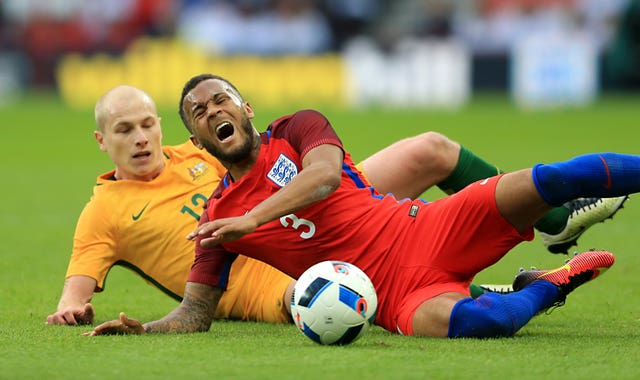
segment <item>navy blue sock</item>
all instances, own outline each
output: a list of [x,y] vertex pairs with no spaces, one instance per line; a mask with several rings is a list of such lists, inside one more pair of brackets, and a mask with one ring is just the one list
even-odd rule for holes
[[539,193],[546,202],[553,206],[559,206],[568,201],[581,197],[612,197],[632,194],[640,191],[640,156],[614,153],[599,153],[579,156],[564,162],[548,164],[538,164],[533,167],[533,181]]
[[541,310],[551,307],[558,298],[558,290],[557,286],[547,281],[536,281],[519,291],[504,295],[495,293],[485,293],[476,299],[466,298],[459,301],[455,304],[450,317],[448,337],[452,338],[459,337],[465,337],[486,338],[512,336]]

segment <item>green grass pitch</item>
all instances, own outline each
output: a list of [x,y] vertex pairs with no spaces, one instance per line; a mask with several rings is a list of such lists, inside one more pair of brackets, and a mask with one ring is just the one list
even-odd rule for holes
[[[640,197],[632,197],[615,219],[596,226],[581,238],[579,249],[609,249],[616,254],[617,262],[603,277],[578,289],[569,297],[566,306],[536,318],[512,339],[456,340],[401,337],[376,328],[350,347],[323,347],[311,342],[290,325],[232,322],[216,322],[208,333],[162,336],[82,337],[88,327],[44,326],[45,317],[56,308],[71,247],[76,218],[89,197],[96,174],[112,168],[106,155],[99,151],[92,135],[94,129],[92,110],[71,110],[52,97],[39,96],[0,105],[0,170],[2,177],[0,212],[0,234],[2,238],[0,289],[0,379],[51,379],[74,378],[103,379],[244,379],[249,378],[272,379],[389,379],[640,379],[640,275],[640,229]],[[482,97],[457,111],[404,110],[400,111],[323,109],[357,161],[398,139],[432,129],[444,133],[505,170],[523,168],[538,162],[551,162],[587,152],[602,151],[637,153],[640,138],[638,97],[607,97],[590,107],[536,112],[516,109],[505,97]],[[177,304],[124,268],[114,268],[107,279],[106,291],[94,298],[98,322],[116,318],[120,310],[144,321],[162,317]],[[499,263],[479,274],[476,282],[509,283],[520,266],[556,267],[566,258],[547,253],[538,240],[517,247]],[[161,109],[166,145],[183,142],[187,136],[173,108]],[[259,104],[252,104],[257,112],[255,123],[261,131],[271,119],[295,109],[262,110]],[[442,196],[437,189],[425,193],[427,200]]]

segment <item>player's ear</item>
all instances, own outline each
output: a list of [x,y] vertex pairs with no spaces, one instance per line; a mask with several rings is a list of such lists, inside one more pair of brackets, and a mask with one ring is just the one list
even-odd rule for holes
[[94,130],[94,137],[98,143],[100,150],[106,152],[107,150],[104,144],[104,138],[101,132],[96,130],[95,132]]
[[194,135],[190,135],[190,137],[189,138],[193,145],[195,145],[198,149],[202,149],[203,147],[198,140]]
[[250,118],[254,118],[255,114],[251,106],[248,102],[245,102],[243,105],[247,114],[248,117]]

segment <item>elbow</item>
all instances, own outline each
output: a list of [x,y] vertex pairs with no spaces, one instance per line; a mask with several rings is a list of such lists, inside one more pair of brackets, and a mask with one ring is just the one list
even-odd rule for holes
[[330,195],[336,190],[337,186],[325,185],[319,187],[316,193],[316,197],[318,201],[321,200],[325,199]]
[[342,177],[341,175],[341,171],[325,170],[322,174],[321,184],[318,188],[317,193],[317,199],[321,200],[326,198],[334,192],[340,185]]

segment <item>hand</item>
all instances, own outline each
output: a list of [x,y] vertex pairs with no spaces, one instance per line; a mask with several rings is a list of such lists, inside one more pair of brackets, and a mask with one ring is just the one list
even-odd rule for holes
[[92,305],[90,303],[86,303],[83,307],[67,307],[51,315],[47,316],[46,323],[48,325],[88,325],[93,323],[95,312]]
[[84,336],[109,335],[117,335],[134,334],[139,335],[146,334],[146,331],[141,323],[137,320],[126,317],[125,313],[121,312],[119,316],[121,319],[105,322],[94,328],[94,330],[89,332],[83,333]]
[[201,237],[201,245],[206,248],[211,247],[226,242],[236,240],[247,234],[254,232],[259,226],[252,216],[248,215],[243,216],[219,219],[205,223],[199,226],[187,236],[187,239],[194,240],[198,237]]

